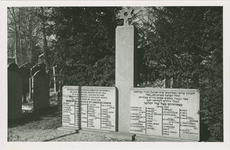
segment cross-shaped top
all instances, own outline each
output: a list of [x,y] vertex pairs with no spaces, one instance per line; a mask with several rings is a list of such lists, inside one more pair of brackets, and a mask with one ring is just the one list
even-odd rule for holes
[[129,23],[128,19],[132,18],[133,9],[130,9],[126,7],[120,11],[118,15],[118,17],[121,17],[119,18],[124,19],[124,26],[130,25],[129,24]]

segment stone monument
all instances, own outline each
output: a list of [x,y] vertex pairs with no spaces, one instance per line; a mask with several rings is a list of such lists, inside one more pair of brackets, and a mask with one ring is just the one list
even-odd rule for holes
[[8,71],[13,71],[18,72],[18,68],[19,69],[17,64],[13,63],[10,63],[8,66]]
[[[199,91],[195,89],[170,89],[148,88],[137,88],[137,47],[136,30],[134,26],[129,24],[129,19],[131,19],[133,10],[126,8],[119,13],[121,19],[124,19],[124,25],[116,27],[116,64],[115,85],[117,89],[117,93],[109,92],[107,94],[117,95],[117,99],[106,96],[106,91],[104,95],[101,87],[76,87],[67,86],[63,88],[63,127],[67,126],[72,127],[80,131],[81,128],[99,129],[102,133],[103,128],[111,132],[106,133],[106,137],[130,140],[137,138],[143,139],[151,137],[151,141],[199,141]],[[102,87],[106,90],[114,91],[112,87]],[[115,114],[115,121],[111,118],[111,114]],[[115,107],[118,112],[114,111],[113,107]],[[110,102],[105,100],[110,98]],[[114,100],[116,100],[116,105],[114,105]]]
[[132,16],[132,14],[133,10],[126,8],[122,10],[121,9],[120,15],[123,20],[124,18],[124,26],[118,26],[116,29],[116,67],[115,84],[118,89],[118,106],[119,110],[118,115],[119,120],[118,121],[118,131],[121,132],[129,132],[129,120],[130,112],[129,108],[130,106],[130,100],[129,102],[130,96],[130,89],[136,86],[137,85],[136,80],[137,82],[137,65],[134,65],[137,63],[135,58],[137,49],[136,48],[136,30],[134,26],[133,25],[129,25],[129,20]]
[[23,97],[23,102],[26,103],[27,101],[27,97],[29,97],[29,87],[30,73],[30,69],[26,68],[25,66],[21,66],[19,69],[19,74],[21,75],[22,81],[22,89],[23,95],[22,93]]
[[26,62],[28,63],[24,63],[22,66],[27,68],[30,69],[34,66],[32,63]]
[[46,71],[46,65],[43,63],[35,65],[31,68],[31,72],[33,76],[37,71],[41,70],[42,71]]
[[16,64],[10,64],[8,68],[8,119],[16,119],[22,117],[22,79],[18,72],[18,68]]
[[137,88],[137,66],[136,35],[134,26],[129,25],[129,18],[131,18],[132,11],[126,8],[121,11],[120,17],[124,19],[124,26],[118,26],[116,30],[116,74],[115,78],[116,86],[118,89],[118,133],[113,135],[108,135],[108,137],[117,137],[125,139],[130,139],[130,136],[140,137],[144,138],[149,137],[154,138],[154,140],[163,141],[199,141],[199,91],[192,89],[171,89]]
[[41,71],[45,72],[46,70],[45,71],[46,65],[42,63],[40,64],[34,65],[30,70],[30,78],[31,76],[30,80],[30,84],[28,85],[30,85],[29,89],[30,93],[29,91],[30,95],[30,99],[32,100],[33,99],[33,95],[32,92],[33,94],[33,89],[32,84],[33,86],[32,76],[34,76],[34,75],[37,71]]
[[38,71],[33,75],[32,80],[33,90],[32,94],[33,100],[33,105],[34,111],[41,109],[48,108],[49,106],[49,75],[44,71],[40,71],[42,70]]

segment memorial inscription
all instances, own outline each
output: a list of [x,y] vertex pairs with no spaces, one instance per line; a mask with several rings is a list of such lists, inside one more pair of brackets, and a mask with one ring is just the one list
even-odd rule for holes
[[131,90],[131,103],[130,126],[130,132],[132,133],[152,135],[170,137],[181,138],[195,140],[199,140],[199,113],[198,115],[199,107],[199,91],[192,89],[164,89],[142,88],[135,88]]
[[[75,86],[64,86],[63,89],[63,116],[62,123],[63,121],[63,126],[67,126],[79,128],[87,128],[107,130],[112,131],[116,131],[116,91],[114,87],[103,87],[81,86],[83,87]],[[78,122],[80,121],[81,123]]]

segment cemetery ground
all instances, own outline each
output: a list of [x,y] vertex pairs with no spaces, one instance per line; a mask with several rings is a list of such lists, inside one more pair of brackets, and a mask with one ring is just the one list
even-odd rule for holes
[[[106,142],[126,141],[124,140],[123,140],[108,138],[102,135],[97,135],[85,133],[76,133],[72,131],[64,131],[56,129],[62,126],[62,117],[61,100],[57,100],[57,96],[54,92],[50,92],[50,108],[45,109],[37,111],[37,112],[24,111],[23,113],[23,117],[20,119],[16,120],[12,120],[8,122],[8,142],[63,142],[75,142],[88,141],[103,142],[108,141]],[[29,102],[28,104],[24,103],[22,107],[25,109],[29,109],[31,107]]]

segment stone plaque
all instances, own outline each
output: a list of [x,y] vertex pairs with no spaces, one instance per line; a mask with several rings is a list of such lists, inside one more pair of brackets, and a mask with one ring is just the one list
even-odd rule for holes
[[198,112],[200,108],[200,95],[198,90],[192,89],[164,89],[142,88],[135,88],[131,90],[130,125],[130,132],[132,133],[152,135],[179,138],[195,140],[199,141],[199,122],[200,118]]
[[64,86],[63,89],[63,115],[62,122],[63,126],[70,126],[78,128],[84,128],[99,129],[112,131],[116,131],[116,91],[115,87],[103,87],[83,86]]

